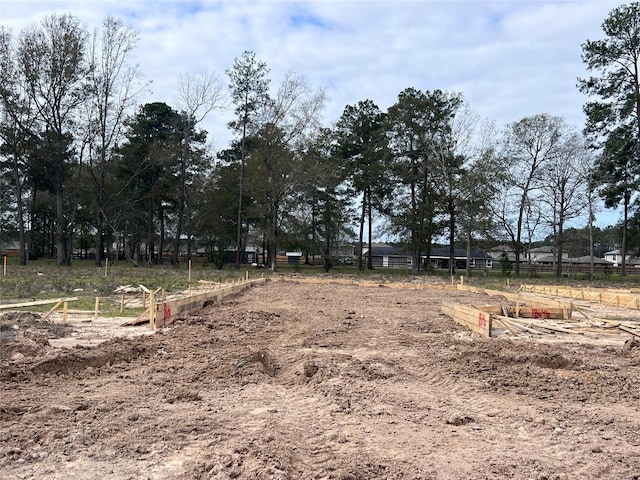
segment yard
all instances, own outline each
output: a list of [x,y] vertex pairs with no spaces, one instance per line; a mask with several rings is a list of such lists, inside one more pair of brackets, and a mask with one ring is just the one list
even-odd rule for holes
[[[147,327],[94,326],[95,345],[65,342],[81,335],[92,323],[64,325],[25,313],[5,313],[0,319],[0,478],[25,479],[460,479],[640,479],[640,347],[630,334],[526,335],[480,338],[440,312],[442,299],[469,304],[500,303],[486,294],[444,289],[445,285],[406,284],[404,289],[374,282],[368,286],[333,283],[302,283],[291,274],[227,298],[150,335]],[[606,314],[614,316],[620,312],[612,306]]]

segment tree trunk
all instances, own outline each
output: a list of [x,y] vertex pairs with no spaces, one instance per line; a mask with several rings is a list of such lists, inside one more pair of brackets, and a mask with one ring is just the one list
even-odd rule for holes
[[151,202],[148,208],[147,216],[148,215],[147,221],[148,221],[146,253],[147,253],[146,257],[147,265],[151,266],[153,262],[154,249],[153,226],[153,206]]
[[183,211],[178,212],[178,218],[177,222],[176,231],[173,250],[172,261],[173,268],[177,268],[179,264],[179,259],[180,239],[182,232],[182,221]]
[[370,187],[367,187],[368,209],[368,246],[369,254],[367,258],[367,269],[371,270],[373,269],[372,258],[372,204],[371,191]]
[[455,208],[454,203],[451,196],[448,202],[449,218],[449,227],[450,231],[449,242],[449,273],[452,277],[456,271],[455,244]]
[[67,256],[67,240],[64,225],[65,221],[64,214],[64,199],[63,197],[64,191],[61,168],[59,168],[56,177],[56,189],[55,193],[56,197],[56,224],[55,233],[57,252],[57,264],[60,266],[66,266],[70,265],[70,260]]
[[165,222],[164,209],[161,207],[158,212],[160,225],[159,226],[160,234],[158,252],[158,264],[163,264],[164,258],[163,251],[164,253],[165,233]]
[[466,230],[466,265],[465,274],[467,277],[471,275],[471,249],[472,239],[471,230],[470,226]]
[[[358,268],[360,271],[364,269],[363,258],[363,248],[364,224],[366,216],[366,197],[363,192],[362,207],[360,221],[359,235],[358,246],[359,244],[358,261]],[[370,250],[368,253],[369,257],[371,256]]]
[[14,155],[14,178],[16,182],[16,201],[19,235],[20,265],[27,265],[27,256],[25,227],[24,214],[24,207],[22,199],[23,183],[21,180],[17,158]]
[[235,263],[235,268],[239,269],[242,257],[242,250],[241,246],[242,242],[242,216],[243,194],[244,185],[245,163],[245,146],[247,122],[246,117],[243,122],[243,130],[241,142],[241,164],[240,168],[239,191],[238,203],[237,224],[236,254]]
[[559,223],[557,236],[556,243],[556,250],[557,248],[556,255],[556,277],[561,278],[563,271],[562,259],[563,255],[563,228],[562,223]]
[[626,276],[626,260],[627,244],[628,222],[628,218],[630,198],[630,194],[627,189],[624,196],[623,220],[622,237],[622,244],[621,253],[622,257],[621,264],[621,276]]
[[95,267],[101,267],[101,263],[105,253],[104,230],[104,196],[105,184],[104,173],[101,172],[97,195],[98,197],[98,209],[96,227],[96,236]]
[[272,205],[272,214],[270,230],[271,230],[271,249],[274,253],[272,257],[271,266],[271,271],[274,272],[277,270],[277,229],[278,209],[278,205]]

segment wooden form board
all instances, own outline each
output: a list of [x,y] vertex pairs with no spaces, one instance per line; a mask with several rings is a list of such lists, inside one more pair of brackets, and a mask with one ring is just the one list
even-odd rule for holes
[[19,308],[42,305],[53,304],[61,303],[65,301],[69,302],[72,301],[76,301],[79,299],[76,297],[72,297],[68,298],[61,298],[55,299],[34,301],[30,302],[18,303],[12,303],[0,305],[0,309],[10,309]]
[[188,314],[198,310],[227,296],[238,293],[254,285],[265,283],[266,279],[262,278],[253,280],[206,292],[186,297],[158,303],[153,306],[155,310],[151,327],[154,328],[166,326],[172,323],[180,316]]
[[573,304],[570,302],[560,301],[546,298],[543,300],[540,296],[533,294],[529,294],[521,292],[517,293],[513,293],[476,287],[458,284],[457,287],[460,290],[472,291],[480,293],[485,293],[494,296],[502,296],[515,303],[519,303],[523,305],[535,305],[536,307],[543,303],[545,307],[558,307],[566,309],[566,318],[571,318],[573,310]]
[[633,309],[640,309],[640,294],[631,291],[627,291],[600,289],[578,289],[567,287],[528,285],[522,285],[521,290],[535,293],[568,298],[575,300],[581,300],[619,307]]
[[474,305],[475,308],[484,310],[496,315],[503,315],[508,312],[508,317],[519,317],[535,319],[568,319],[567,315],[568,313],[566,308],[558,307],[551,307],[544,305],[537,305],[533,306],[529,305],[516,307],[512,306],[505,307],[493,305],[482,306]]
[[453,290],[457,289],[455,285],[435,284],[407,283],[383,283],[367,281],[357,281],[346,279],[330,279],[308,278],[299,277],[301,278],[289,279],[282,279],[281,282],[290,282],[312,284],[331,284],[350,285],[364,287],[390,288],[419,289]]
[[450,302],[443,302],[441,307],[442,312],[450,316],[458,323],[469,328],[469,329],[486,337],[491,337],[491,331],[492,317],[491,313],[471,306]]

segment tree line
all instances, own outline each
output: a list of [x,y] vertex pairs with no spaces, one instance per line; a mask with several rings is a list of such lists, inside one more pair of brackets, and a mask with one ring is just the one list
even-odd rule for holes
[[[252,52],[244,52],[225,73],[227,84],[215,73],[181,76],[176,107],[158,101],[139,105],[137,100],[147,84],[131,60],[139,35],[117,18],[108,18],[91,35],[72,14],[51,15],[16,35],[0,27],[0,194],[1,236],[19,239],[21,264],[26,264],[28,255],[56,257],[58,265],[70,265],[74,250],[94,250],[97,267],[111,253],[142,265],[167,262],[177,265],[182,255],[204,248],[212,262],[241,264],[247,246],[261,246],[269,267],[277,269],[277,253],[284,248],[301,250],[306,256],[321,255],[328,270],[336,247],[343,241],[356,241],[359,268],[372,268],[371,257],[361,253],[380,231],[406,245],[415,273],[434,243],[444,241],[449,247],[451,269],[455,268],[454,246],[465,245],[468,252],[482,241],[507,242],[516,254],[515,273],[519,274],[521,256],[537,237],[548,236],[556,254],[556,274],[561,275],[567,229],[581,219],[593,243],[593,224],[600,198],[608,207],[623,206],[621,249],[625,255],[638,220],[637,186],[640,179],[640,96],[638,86],[638,58],[640,54],[639,3],[614,8],[603,24],[605,39],[583,43],[583,60],[594,76],[578,81],[578,87],[592,99],[585,106],[588,122],[583,132],[559,117],[541,113],[521,118],[500,129],[474,113],[461,92],[405,88],[385,112],[370,98],[345,107],[341,116],[329,127],[319,121],[327,99],[323,89],[313,87],[303,75],[289,71],[277,86],[271,83],[269,67]],[[232,107],[235,118],[227,125],[235,137],[225,149],[213,153],[200,122],[212,111]]]

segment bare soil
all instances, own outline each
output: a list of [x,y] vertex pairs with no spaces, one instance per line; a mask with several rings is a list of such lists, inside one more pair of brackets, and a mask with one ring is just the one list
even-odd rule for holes
[[128,335],[104,337],[99,345],[55,343],[81,327],[39,321],[37,316],[5,314],[0,321],[0,479],[252,479],[640,479],[640,349],[628,334],[601,337],[563,334],[532,337],[479,338],[440,312],[442,299],[476,304],[501,302],[499,298],[463,291],[286,282],[271,282],[227,299],[152,335],[140,335],[141,330],[120,328]]

